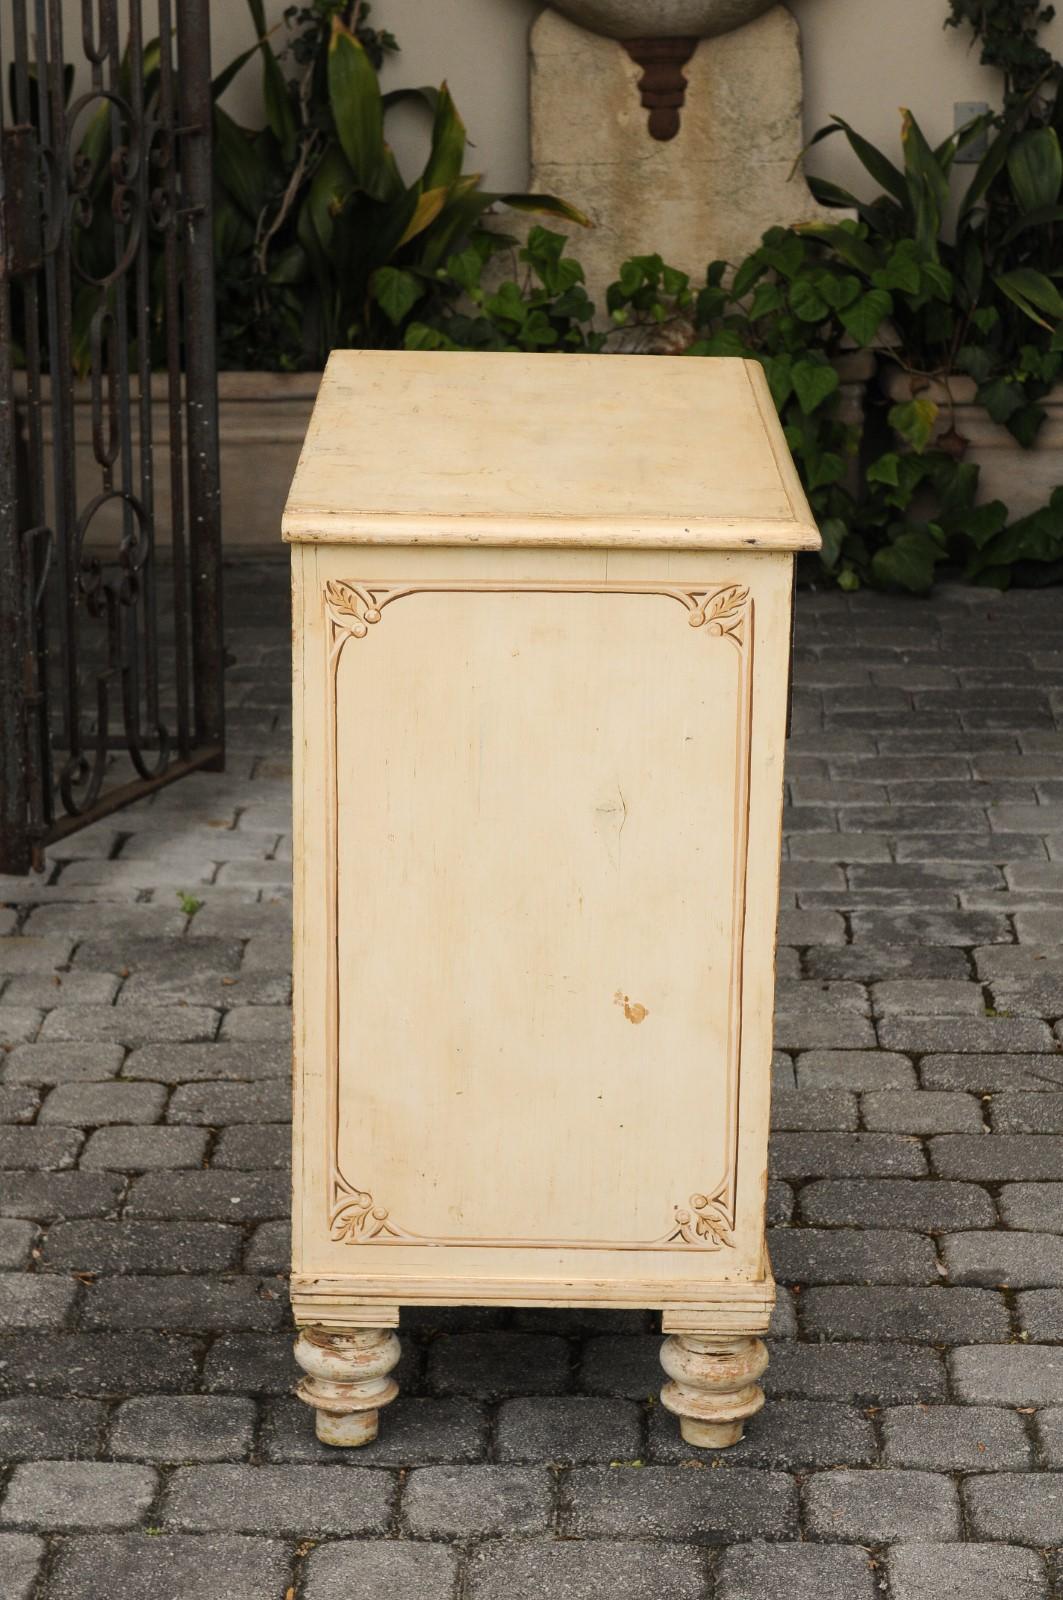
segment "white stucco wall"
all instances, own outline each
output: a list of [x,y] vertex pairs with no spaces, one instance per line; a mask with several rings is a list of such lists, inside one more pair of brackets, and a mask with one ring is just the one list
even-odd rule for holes
[[[965,33],[944,29],[945,0],[790,0],[803,32],[806,88],[805,125],[810,134],[835,111],[853,121],[872,141],[898,149],[899,106],[910,106],[932,139],[942,139],[952,128],[954,101],[993,99],[999,88],[994,75],[980,68]],[[470,131],[473,163],[496,189],[523,188],[528,168],[526,38],[529,25],[541,7],[541,0],[375,0],[373,20],[397,34],[402,53],[385,68],[387,85],[437,83],[446,77]],[[251,42],[250,20],[244,0],[211,0],[215,71]],[[839,137],[814,150],[809,167],[837,181],[863,183],[858,165]],[[392,138],[404,170],[414,171],[424,135],[415,114],[400,110],[393,119]],[[226,106],[242,121],[261,117],[258,67],[252,62],[226,98]],[[62,0],[72,53],[80,32],[81,0]],[[1045,41],[1063,57],[1063,13],[1046,30]],[[11,0],[0,0],[0,46],[6,54]],[[280,19],[287,0],[265,0],[270,21]],[[151,0],[143,0],[146,19],[153,11]]]
[[[806,80],[805,123],[810,135],[835,112],[851,121],[871,140],[899,150],[899,106],[909,106],[934,141],[952,130],[954,101],[993,100],[999,91],[996,75],[981,68],[965,32],[944,28],[945,0],[790,0],[802,29]],[[542,0],[376,0],[372,18],[398,35],[402,53],[385,69],[388,85],[434,83],[446,77],[466,121],[474,147],[473,158],[493,188],[520,188],[526,183],[528,165],[526,35]],[[237,52],[249,37],[243,0],[213,0],[215,56],[219,64]],[[863,182],[859,166],[839,136],[813,151],[808,164],[824,176],[843,183]],[[251,66],[227,102],[238,116],[251,118],[257,110],[257,72]],[[412,127],[396,120],[392,139],[401,160],[414,164],[418,148]],[[1063,14],[1045,32],[1046,43],[1063,57]],[[267,0],[267,15],[280,17],[284,0]]]

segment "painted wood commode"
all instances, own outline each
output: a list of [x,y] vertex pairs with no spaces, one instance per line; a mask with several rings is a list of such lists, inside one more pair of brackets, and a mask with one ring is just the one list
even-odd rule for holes
[[692,1445],[730,1445],[758,1406],[774,1287],[764,1237],[774,954],[794,552],[819,546],[759,365],[734,359],[338,351],[325,374],[284,517],[293,563],[295,878],[294,1304],[304,1397],[326,1442],[356,1446],[376,1436],[379,1409],[395,1396],[402,1305],[478,1305],[661,1308],[663,1399]]

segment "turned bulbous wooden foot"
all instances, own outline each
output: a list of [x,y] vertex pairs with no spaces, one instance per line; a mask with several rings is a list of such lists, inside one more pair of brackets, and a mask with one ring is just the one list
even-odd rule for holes
[[398,1395],[398,1384],[388,1376],[400,1358],[401,1348],[397,1335],[389,1329],[374,1328],[331,1331],[318,1327],[302,1328],[294,1348],[296,1359],[306,1374],[297,1387],[297,1395],[316,1410],[316,1432],[319,1439],[333,1446],[355,1447],[369,1443],[378,1436],[379,1410]]
[[768,1353],[762,1341],[754,1337],[722,1338],[677,1332],[665,1340],[661,1353],[661,1363],[670,1380],[660,1391],[663,1406],[680,1417],[682,1438],[689,1444],[706,1448],[724,1448],[740,1441],[745,1421],[763,1406],[765,1396],[757,1381],[768,1364]]

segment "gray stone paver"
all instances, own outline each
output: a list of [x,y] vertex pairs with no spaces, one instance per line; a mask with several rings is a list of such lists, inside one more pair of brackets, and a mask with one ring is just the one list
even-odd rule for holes
[[[685,1445],[659,1403],[656,1322],[645,1315],[442,1309],[407,1315],[401,1393],[374,1445],[352,1458],[321,1445],[296,1399],[283,1271],[287,1253],[290,863],[286,571],[279,562],[230,568],[230,772],[196,775],[61,843],[45,880],[0,882],[0,1461],[0,1592],[14,1600],[259,1600],[293,1591],[301,1600],[518,1599],[835,1600],[1045,1600],[1063,1575],[1041,1552],[1063,1542],[1063,711],[1058,591],[993,594],[945,587],[931,600],[800,593],[780,939],[770,1211],[780,1294],[764,1408],[737,1449],[718,1459]],[[203,902],[190,916],[177,891]]]

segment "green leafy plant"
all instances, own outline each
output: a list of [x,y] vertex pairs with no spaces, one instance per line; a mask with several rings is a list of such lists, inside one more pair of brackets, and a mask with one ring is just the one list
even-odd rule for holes
[[[640,349],[642,335],[656,335],[668,324],[682,321],[693,302],[687,275],[667,266],[658,255],[629,258],[606,294],[611,326],[603,330],[592,327],[596,309],[586,293],[583,267],[566,253],[567,237],[538,224],[530,229],[524,245],[495,233],[481,232],[464,250],[448,257],[439,273],[439,291],[431,320],[413,322],[405,332],[407,349],[547,350],[592,353],[623,345],[628,350]],[[508,256],[512,275],[499,278],[499,267]],[[683,344],[689,342],[690,324],[684,324]]]
[[[994,126],[989,145],[962,197],[953,236],[944,229],[950,175],[957,153],[993,119],[982,118],[932,149],[914,118],[905,112],[902,130],[903,167],[898,167],[839,118],[816,138],[841,131],[882,192],[870,202],[813,179],[818,199],[852,206],[859,220],[812,224],[803,231],[823,243],[831,257],[845,264],[868,294],[878,294],[882,319],[878,335],[852,329],[908,375],[909,396],[894,403],[887,420],[909,452],[889,451],[867,467],[865,495],[853,524],[869,551],[871,576],[911,588],[926,588],[939,561],[960,557],[969,579],[998,582],[1009,563],[997,558],[1008,512],[1000,501],[977,506],[977,470],[962,460],[967,447],[953,420],[955,378],[972,377],[979,403],[1024,446],[1032,446],[1046,415],[1040,402],[1063,370],[1063,299],[1057,281],[1063,274],[1057,241],[1063,217],[1063,161],[1058,134],[1052,127],[1023,127],[1013,114]],[[1043,533],[1030,546],[1045,549]]]
[[996,69],[1003,74],[1007,101],[1024,100],[1040,91],[1059,71],[1059,65],[1039,40],[1040,28],[1055,17],[1053,5],[1042,5],[1039,0],[949,0],[949,11],[945,27],[967,27],[973,32],[981,48],[980,63]]
[[[321,0],[286,14],[292,40],[278,56],[266,34],[262,0],[247,0],[259,42],[221,76],[223,89],[254,53],[261,53],[267,124],[262,130],[242,129],[218,106],[215,117],[217,187],[215,233],[219,280],[221,361],[223,365],[320,366],[332,347],[399,345],[415,307],[421,314],[443,290],[438,272],[443,262],[479,231],[483,213],[496,204],[585,222],[580,212],[551,196],[485,192],[478,175],[465,172],[466,130],[446,86],[382,93],[376,68],[394,42],[389,35],[367,33],[367,7],[344,0]],[[407,183],[384,136],[386,114],[405,100],[417,102],[432,117],[427,155],[421,175]]]

